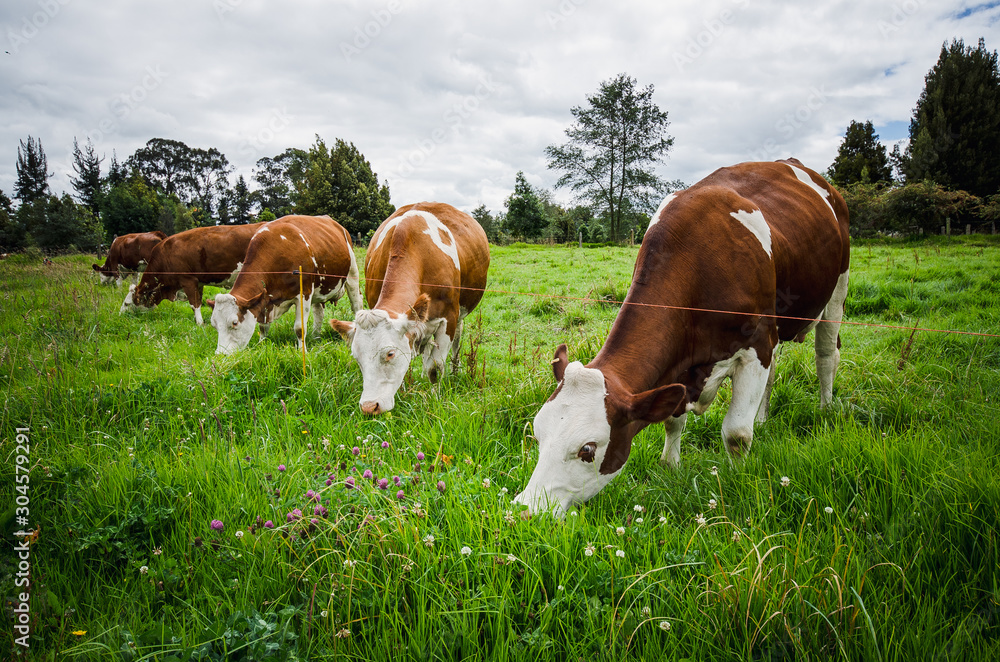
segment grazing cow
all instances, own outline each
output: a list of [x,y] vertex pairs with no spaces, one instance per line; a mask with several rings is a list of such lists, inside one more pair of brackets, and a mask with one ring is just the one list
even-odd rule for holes
[[346,291],[353,313],[362,309],[359,287],[359,274],[350,236],[341,225],[327,216],[320,217],[291,215],[264,224],[256,231],[248,247],[241,271],[229,293],[217,295],[208,305],[213,308],[211,323],[219,333],[217,353],[230,354],[247,346],[258,323],[262,336],[266,336],[270,324],[290,308],[296,308],[294,327],[296,336],[302,343],[302,312],[297,309],[301,282],[295,271],[302,269],[303,309],[312,308],[314,334],[318,336],[322,327],[324,304],[332,300],[335,304]]
[[131,285],[119,313],[134,309],[150,309],[165,300],[187,300],[192,307],[197,324],[204,325],[201,313],[203,288],[205,284],[228,286],[234,281],[253,235],[262,223],[257,224],[216,226],[195,228],[175,234],[165,239],[153,249],[148,265],[137,285]]
[[363,383],[360,407],[365,414],[374,415],[393,409],[395,395],[415,354],[422,354],[424,375],[436,382],[450,350],[453,370],[457,369],[463,318],[477,306],[484,294],[490,257],[486,235],[478,223],[469,215],[443,203],[423,202],[400,208],[380,225],[371,239],[365,260],[366,300],[371,309],[357,312],[353,323],[331,320],[331,324],[351,345],[353,355],[361,367]]
[[154,247],[168,236],[161,231],[134,233],[116,237],[113,241],[103,266],[92,264],[93,270],[99,274],[101,284],[109,284],[113,282],[120,286],[125,277],[142,271],[148,262]]
[[539,461],[524,491],[515,499],[533,512],[551,510],[559,517],[573,504],[589,500],[618,474],[628,458],[633,437],[648,424],[664,422],[666,434],[661,464],[678,465],[687,412],[704,413],[726,377],[732,378],[732,399],[721,430],[731,459],[750,450],[755,420],[764,422],[774,373],[775,348],[780,341],[799,340],[814,327],[821,408],[831,403],[833,381],[839,360],[839,328],[848,287],[849,259],[848,211],[843,198],[823,178],[794,159],[770,163],[746,163],[718,170],[688,189],[668,196],[653,216],[638,255],[629,292],[601,350],[589,364],[568,363],[565,344],[557,349],[552,369],[559,386],[534,418],[534,433],[539,443]]

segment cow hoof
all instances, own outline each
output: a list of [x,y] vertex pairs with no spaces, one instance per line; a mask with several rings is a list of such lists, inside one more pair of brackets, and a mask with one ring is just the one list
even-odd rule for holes
[[739,436],[726,438],[727,449],[732,460],[741,459],[745,453],[749,451],[753,439],[746,439]]
[[428,374],[429,379],[432,384],[437,384],[439,377],[439,372],[437,368],[432,368]]

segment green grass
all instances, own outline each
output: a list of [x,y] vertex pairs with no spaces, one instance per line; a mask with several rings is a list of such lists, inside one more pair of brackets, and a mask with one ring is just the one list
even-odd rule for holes
[[[360,374],[346,346],[329,330],[310,344],[305,377],[288,316],[275,323],[270,337],[231,357],[215,356],[215,330],[195,327],[189,305],[166,303],[147,313],[118,315],[124,290],[96,285],[87,256],[60,258],[49,268],[13,257],[0,263],[0,432],[6,461],[0,472],[5,494],[15,494],[15,427],[30,427],[30,527],[41,530],[31,549],[31,646],[21,660],[335,659],[395,660],[846,659],[997,659],[1000,655],[1000,410],[1000,340],[917,330],[913,327],[997,333],[1000,328],[1000,242],[980,238],[856,245],[846,320],[899,327],[845,326],[833,408],[820,412],[811,341],[782,348],[770,418],[744,461],[731,466],[719,438],[728,392],[702,417],[689,420],[678,471],[658,467],[663,428],[653,425],[638,436],[624,471],[610,486],[562,523],[545,516],[524,520],[509,498],[525,485],[537,458],[529,423],[554,386],[549,361],[559,342],[569,343],[571,359],[588,360],[598,351],[630,282],[636,248],[494,247],[488,295],[466,322],[462,369],[433,387],[413,367],[391,414],[370,420],[359,414]],[[7,619],[16,596],[15,502],[4,499],[0,581]],[[389,481],[386,491],[361,478],[365,470]],[[2,629],[0,648],[13,649],[13,635]],[[349,316],[344,302],[326,315]],[[327,512],[315,516],[315,492]]]

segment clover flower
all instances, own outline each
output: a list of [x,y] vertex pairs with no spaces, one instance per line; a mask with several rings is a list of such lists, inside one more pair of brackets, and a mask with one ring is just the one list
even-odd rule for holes
[[435,538],[432,534],[427,534],[422,540],[425,546],[429,548],[433,547],[435,542]]
[[354,489],[355,487],[355,480],[353,476],[348,476],[345,480],[345,485],[347,489]]
[[425,458],[425,456],[423,452],[418,452],[416,455],[417,460],[419,461],[423,461]]
[[140,574],[144,575],[148,574],[148,566],[142,565],[139,569]]
[[710,474],[714,476],[718,476],[718,467],[714,465],[713,465],[710,470]]
[[283,464],[279,464],[281,465],[278,465],[277,469],[279,472],[283,472],[286,471],[286,466]]
[[623,550],[619,549],[615,551],[615,556],[620,558],[624,558],[625,557],[625,553]]
[[491,482],[489,478],[484,478],[482,482],[482,486],[485,490],[486,489],[490,488],[491,484]]
[[222,531],[224,528],[224,524],[221,520],[213,519],[210,524],[211,528],[216,531]]
[[665,620],[663,620],[659,622],[659,626],[661,630],[665,631],[669,631],[671,629],[671,625],[669,621]]
[[366,469],[363,473],[362,478],[367,480],[373,478],[373,474],[370,469]]
[[829,515],[833,513],[834,511],[834,509],[832,507],[828,506],[824,508],[824,511]]
[[584,548],[584,552],[585,556],[589,557],[594,555],[596,549],[594,545],[588,543],[588,545]]
[[389,444],[388,441],[384,441],[381,443],[381,447],[384,449],[389,448]]
[[616,534],[620,536],[624,535],[626,531],[624,527],[620,526],[616,528]]
[[273,529],[275,525],[274,524],[272,520],[268,520],[264,522],[264,527],[268,529]]
[[786,476],[782,476],[780,479],[780,483],[782,487],[788,487],[790,484],[790,478]]
[[713,498],[709,500],[708,505],[710,509],[716,509],[717,505],[717,500]]
[[633,509],[634,511],[639,513],[644,512],[645,508],[642,505],[636,504]]
[[378,478],[377,484],[378,488],[382,490],[386,490],[388,487],[388,479],[384,478],[380,478],[379,480]]
[[699,514],[696,518],[696,522],[699,526],[703,526],[705,525],[707,521],[703,514],[699,512]]
[[356,446],[354,446],[351,451],[354,456],[358,456],[360,453],[360,448]]
[[244,532],[242,531],[238,531],[235,533],[235,537],[238,539],[240,539],[244,537]]
[[467,546],[463,546],[460,550],[460,554],[464,556],[469,556],[472,552],[471,548]]
[[443,481],[438,481],[437,486],[436,486],[438,491],[442,493],[444,493],[446,488],[445,482]]
[[405,498],[405,494],[403,490],[398,490],[396,494],[397,501],[398,500],[402,500]]

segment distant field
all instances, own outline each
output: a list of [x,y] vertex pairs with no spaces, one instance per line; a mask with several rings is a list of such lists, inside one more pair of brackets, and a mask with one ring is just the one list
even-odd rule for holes
[[[23,660],[387,660],[856,659],[861,660],[1000,660],[1000,338],[908,330],[947,329],[1000,334],[1000,242],[990,236],[854,245],[846,321],[905,327],[844,326],[834,407],[820,413],[811,340],[781,350],[770,421],[758,430],[748,459],[730,466],[719,433],[729,394],[724,390],[706,416],[689,420],[678,471],[658,467],[663,427],[651,426],[638,437],[622,475],[562,523],[545,516],[523,520],[509,499],[527,483],[538,452],[530,435],[532,418],[554,387],[549,361],[557,344],[567,342],[572,360],[589,360],[600,347],[629,285],[637,248],[493,247],[489,294],[466,321],[462,370],[431,387],[415,363],[390,415],[368,420],[359,413],[360,373],[347,347],[329,328],[309,346],[305,377],[288,315],[275,323],[270,337],[231,357],[215,356],[215,329],[195,326],[189,305],[166,302],[152,312],[118,315],[125,289],[96,285],[89,256],[58,257],[50,267],[15,257],[0,262],[0,380],[4,494],[0,584],[7,621],[16,623],[18,495],[30,500],[27,527],[41,530],[31,549],[30,648]],[[16,428],[29,428],[28,474],[16,474]],[[12,630],[1,628],[0,651],[14,648]],[[326,315],[350,317],[345,300]]]

